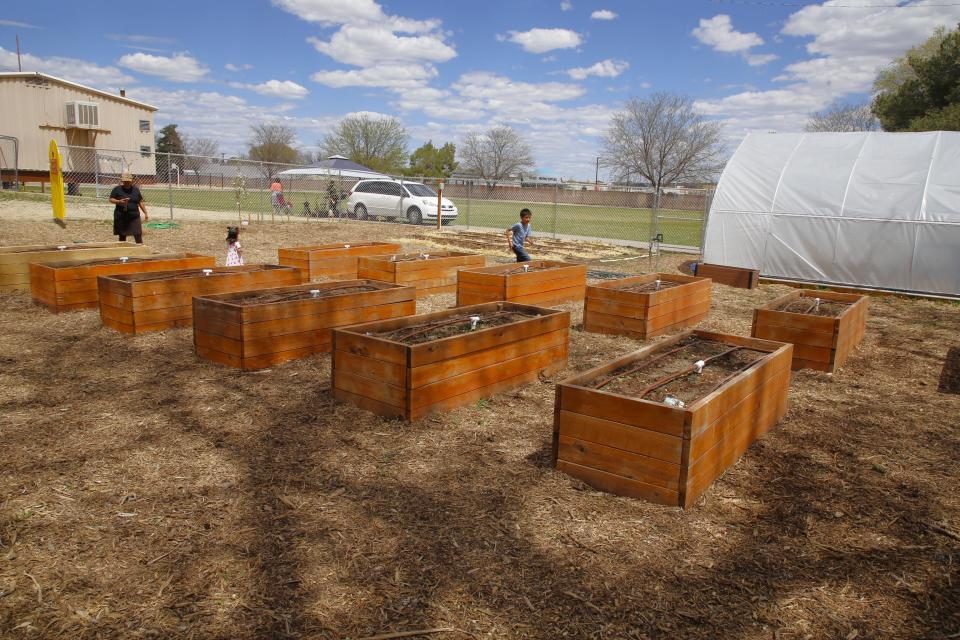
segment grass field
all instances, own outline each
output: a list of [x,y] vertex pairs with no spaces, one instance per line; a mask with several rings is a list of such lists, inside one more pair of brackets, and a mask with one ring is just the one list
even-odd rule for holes
[[[535,203],[454,198],[459,214],[454,227],[482,227],[504,229],[515,223],[522,208],[529,208],[534,212],[533,224],[535,233],[565,235],[642,242],[646,242],[658,231],[664,235],[664,244],[697,247],[700,243],[702,223],[702,211],[660,210],[658,229],[654,229],[652,209],[559,204],[555,213],[553,203]],[[151,209],[158,212],[168,208],[172,199],[175,218],[177,209],[182,209],[236,212],[236,206],[233,191],[228,189],[174,188],[143,186],[141,190]],[[249,191],[241,207],[245,218],[248,213],[262,213],[267,219],[272,211],[269,194],[263,191]],[[324,200],[324,193],[295,191],[285,192],[285,196],[292,205],[292,216],[302,215],[304,202],[309,201],[313,210]],[[95,192],[92,187],[83,185],[81,201],[93,199]]]

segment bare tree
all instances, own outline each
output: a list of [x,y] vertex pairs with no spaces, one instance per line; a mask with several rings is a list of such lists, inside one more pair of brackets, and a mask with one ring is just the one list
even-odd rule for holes
[[603,140],[602,164],[611,170],[615,178],[621,180],[631,175],[639,175],[657,188],[673,183],[685,181],[705,181],[713,178],[722,165],[721,124],[707,120],[695,111],[691,98],[668,93],[655,93],[649,99],[643,100],[636,98],[629,100],[623,111],[614,114],[609,128]]
[[388,173],[398,173],[406,166],[408,157],[407,146],[409,138],[406,130],[398,119],[390,117],[372,117],[366,114],[345,117],[338,123],[337,127],[319,143],[324,156],[341,155],[377,171]]
[[518,132],[508,126],[499,126],[482,133],[475,132],[467,135],[457,150],[460,160],[461,169],[477,175],[490,187],[510,176],[519,174],[525,170],[532,169],[534,165],[531,148]]
[[291,165],[297,163],[300,156],[299,152],[292,146],[297,138],[293,129],[285,125],[270,123],[262,123],[252,126],[253,137],[250,141],[248,155],[251,160],[257,160],[262,162],[262,173],[269,179],[283,167],[276,166],[284,164]]
[[210,138],[194,138],[191,136],[182,136],[186,154],[194,156],[199,156],[205,158],[213,158],[219,155],[219,142]]
[[843,132],[876,131],[880,129],[879,120],[873,115],[870,103],[866,102],[859,104],[845,104],[836,102],[825,110],[811,114],[804,130],[810,132]]

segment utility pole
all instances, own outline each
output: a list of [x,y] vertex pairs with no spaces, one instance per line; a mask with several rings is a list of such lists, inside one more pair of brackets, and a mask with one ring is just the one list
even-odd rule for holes
[[19,39],[19,35],[16,35],[16,48],[17,52],[18,70],[20,72],[22,72],[21,60],[20,47]]
[[597,157],[596,160],[595,186],[595,191],[599,191],[599,167],[600,157]]

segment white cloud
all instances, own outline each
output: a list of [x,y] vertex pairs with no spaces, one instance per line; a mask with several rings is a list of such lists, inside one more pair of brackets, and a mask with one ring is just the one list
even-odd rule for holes
[[558,82],[534,83],[513,80],[504,76],[487,72],[472,72],[464,74],[452,85],[463,97],[480,99],[494,105],[512,102],[522,109],[524,104],[532,101],[553,102],[569,100],[582,96],[585,90],[578,85]]
[[712,18],[699,20],[699,26],[693,29],[692,34],[701,42],[720,52],[742,52],[763,44],[763,39],[755,33],[747,33],[739,32],[734,29],[729,15],[720,14]]
[[7,26],[21,28],[34,29],[38,29],[43,28],[36,25],[31,24],[12,20],[0,19],[0,26]]
[[560,4],[560,9],[565,12],[573,9],[573,5],[571,1],[569,0],[563,0]]
[[225,69],[232,72],[236,72],[249,70],[253,68],[253,65],[249,64],[240,64],[226,63],[224,66]]
[[590,18],[596,20],[605,20],[607,21],[616,19],[618,16],[618,14],[612,11],[604,9],[605,10],[597,10],[592,12]]
[[311,76],[311,80],[327,86],[339,88],[349,86],[382,87],[397,89],[407,89],[417,87],[423,87],[431,79],[437,76],[437,71],[432,65],[412,64],[385,64],[361,69],[322,71],[318,71]]
[[780,57],[775,54],[753,54],[747,53],[743,56],[750,66],[762,66],[778,59]]
[[153,55],[141,53],[123,55],[117,62],[121,66],[145,74],[161,77],[171,81],[180,82],[195,82],[202,79],[210,70],[187,53],[179,53],[170,57]]
[[629,63],[621,60],[606,59],[588,67],[574,68],[565,71],[569,76],[576,80],[583,80],[590,76],[605,77],[617,77],[629,68]]
[[[922,42],[940,25],[950,28],[960,20],[960,6],[944,7],[941,2],[924,0],[899,7],[876,7],[850,8],[848,0],[830,0],[822,4],[803,7],[788,18],[781,32],[784,36],[811,38],[805,49],[812,57],[788,65],[774,80],[785,84],[783,88],[765,91],[745,91],[719,99],[698,101],[696,106],[705,113],[722,119],[730,132],[741,133],[751,130],[795,131],[802,129],[810,113],[822,109],[835,100],[851,95],[869,93],[878,69],[913,46]],[[753,54],[744,55],[749,62]]]
[[177,41],[173,38],[157,36],[137,34],[107,34],[106,38],[117,41],[129,42],[139,44],[173,44]]
[[340,0],[272,0],[273,4],[306,21],[319,23],[323,25],[334,25],[359,21],[381,21],[386,17],[380,6],[372,0],[351,0],[347,2]]
[[233,82],[228,85],[232,87],[251,90],[261,95],[285,99],[304,99],[309,93],[308,89],[295,82],[272,79],[259,84],[249,84]]
[[400,36],[388,27],[375,25],[353,25],[349,24],[342,27],[327,42],[316,38],[308,39],[318,51],[341,63],[363,67],[370,67],[388,62],[405,62],[414,61],[445,62],[456,56],[456,51],[444,42],[441,34],[429,34],[413,36]]
[[542,28],[535,28],[525,32],[511,31],[505,36],[498,36],[498,40],[507,40],[520,45],[525,51],[538,54],[557,49],[574,48],[582,44],[583,38],[576,32],[567,29],[555,28],[546,29]]
[[756,33],[749,33],[739,32],[734,29],[729,15],[720,14],[712,18],[699,20],[699,26],[693,29],[691,33],[701,42],[709,46],[716,51],[726,53],[738,53],[745,59],[750,66],[762,66],[779,58],[776,54],[754,54],[750,52],[751,49],[764,44],[764,40]]
[[[41,57],[26,53],[21,53],[21,63],[24,71],[35,72],[41,72],[78,83],[101,89],[113,90],[135,83],[135,79],[114,66],[101,66],[82,59],[63,57]],[[7,50],[0,46],[0,71],[16,71],[18,68],[16,52]]]

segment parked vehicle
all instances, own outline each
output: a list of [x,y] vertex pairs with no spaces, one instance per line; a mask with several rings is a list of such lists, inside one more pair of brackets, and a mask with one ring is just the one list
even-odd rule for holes
[[[387,179],[358,181],[349,193],[347,204],[348,213],[361,221],[374,217],[406,221],[412,224],[431,223],[435,225],[437,221],[437,192],[422,183]],[[457,218],[458,211],[454,203],[444,197],[441,203],[441,224],[447,225]]]

